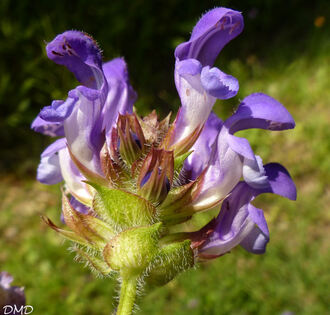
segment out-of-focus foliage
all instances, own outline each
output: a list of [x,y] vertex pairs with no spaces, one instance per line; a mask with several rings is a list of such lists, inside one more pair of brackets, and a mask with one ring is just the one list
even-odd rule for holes
[[48,61],[44,51],[45,42],[66,29],[83,30],[93,35],[104,50],[104,60],[121,55],[126,56],[133,85],[139,94],[138,109],[142,114],[154,108],[164,116],[169,109],[176,111],[179,105],[173,81],[174,58],[173,51],[178,43],[188,38],[192,27],[202,12],[219,5],[228,6],[243,12],[246,26],[244,32],[224,49],[217,62],[220,68],[238,78],[240,83],[240,94],[232,100],[216,103],[215,110],[221,117],[226,118],[242,98],[250,93],[258,91],[267,93],[284,104],[298,123],[296,129],[283,133],[252,130],[244,134],[250,141],[256,153],[262,156],[265,163],[276,161],[283,163],[290,171],[297,185],[298,199],[295,203],[273,196],[259,197],[254,204],[264,210],[270,226],[271,240],[265,255],[259,256],[250,255],[239,249],[195,270],[190,271],[144,298],[141,305],[142,314],[238,314],[280,314],[288,310],[296,315],[327,314],[330,308],[328,295],[330,279],[329,269],[330,253],[329,235],[330,215],[327,209],[330,203],[330,135],[329,131],[330,117],[330,5],[328,0],[310,1],[259,0],[189,1],[176,0],[154,1],[96,1],[18,1],[0,0],[0,128],[1,156],[0,171],[13,174],[2,177],[0,184],[0,270],[8,270],[15,278],[15,285],[24,285],[28,303],[34,306],[34,314],[109,314],[114,307],[111,300],[116,284],[110,279],[95,279],[86,268],[73,262],[73,254],[68,253],[56,233],[41,223],[39,214],[46,214],[61,226],[59,186],[44,186],[33,180],[40,153],[47,143],[47,138],[28,130],[30,123],[41,107],[50,103],[52,99],[65,97],[67,91],[76,85],[75,79],[67,70]]

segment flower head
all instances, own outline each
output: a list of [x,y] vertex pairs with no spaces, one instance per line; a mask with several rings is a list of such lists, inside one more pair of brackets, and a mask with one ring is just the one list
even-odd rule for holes
[[[216,99],[226,100],[236,95],[239,87],[237,79],[212,66],[224,46],[243,31],[243,18],[240,12],[224,8],[216,8],[205,14],[196,25],[189,40],[175,48],[175,82],[182,105],[172,124],[169,116],[159,121],[155,111],[142,118],[132,111],[136,95],[129,83],[126,65],[121,57],[103,64],[100,49],[91,37],[81,32],[69,31],[59,35],[46,47],[48,57],[58,64],[64,65],[73,73],[81,84],[68,93],[67,99],[63,101],[56,100],[49,106],[44,107],[32,124],[32,128],[47,135],[60,137],[42,153],[37,177],[42,183],[53,184],[64,180],[62,207],[64,221],[70,230],[61,229],[48,219],[44,218],[48,225],[75,244],[74,249],[82,259],[88,262],[92,269],[106,275],[114,271],[119,272],[122,279],[142,279],[150,285],[159,285],[168,282],[180,271],[188,269],[198,261],[217,257],[226,253],[239,244],[252,253],[263,253],[269,238],[269,232],[262,210],[254,207],[251,202],[258,194],[270,192],[295,200],[296,194],[295,186],[285,168],[275,163],[263,165],[262,159],[254,153],[247,139],[235,136],[237,131],[254,128],[276,131],[294,128],[294,120],[284,106],[271,97],[261,93],[256,93],[245,97],[233,115],[223,121],[211,111]],[[187,221],[198,212],[220,207],[219,215],[200,230],[174,234],[172,227]]]

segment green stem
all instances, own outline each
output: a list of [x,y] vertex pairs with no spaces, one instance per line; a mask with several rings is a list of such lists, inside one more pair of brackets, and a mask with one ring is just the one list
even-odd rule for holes
[[118,306],[116,315],[128,315],[132,314],[132,312],[136,295],[137,277],[132,277],[134,278],[129,278],[127,279],[123,278],[122,281],[121,288],[119,305]]

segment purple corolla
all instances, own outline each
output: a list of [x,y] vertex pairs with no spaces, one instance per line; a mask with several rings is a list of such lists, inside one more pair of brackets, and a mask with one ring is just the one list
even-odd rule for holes
[[211,111],[216,99],[227,99],[236,95],[239,87],[238,80],[215,67],[213,65],[219,53],[227,43],[241,33],[243,29],[243,17],[239,12],[225,8],[217,8],[205,14],[199,21],[194,28],[191,37],[189,41],[181,44],[175,49],[175,83],[181,100],[182,106],[175,122],[175,129],[172,142],[177,143],[188,137],[195,129],[199,130],[206,121]]
[[66,136],[52,143],[41,155],[41,162],[38,168],[37,179],[41,182],[47,184],[54,184],[64,179],[70,192],[80,201],[87,204],[91,202],[91,196],[90,191],[82,181],[83,177],[70,157],[69,151],[78,159],[80,163],[94,173],[102,174],[100,162],[100,152],[105,140],[109,141],[111,129],[115,124],[119,113],[132,113],[133,104],[136,98],[136,94],[130,85],[125,61],[120,57],[106,63],[102,63],[101,51],[94,40],[86,34],[76,31],[68,31],[59,35],[51,42],[46,47],[48,57],[56,63],[67,67],[76,77],[81,84],[68,93],[68,98],[64,101],[55,101],[49,106],[44,107],[32,124],[32,129],[50,136]]
[[283,196],[292,200],[296,200],[296,188],[289,174],[285,168],[279,164],[275,163],[270,163],[264,166],[264,173],[267,178],[267,184],[262,188],[253,188],[243,181],[238,183],[227,197],[223,201],[219,215],[199,231],[190,234],[191,239],[194,241],[194,245],[198,251],[198,256],[202,259],[210,259],[224,254],[230,251],[235,246],[240,245],[248,251],[257,254],[261,254],[265,252],[266,246],[269,240],[269,233],[267,224],[262,210],[255,207],[250,203],[257,195],[264,193],[274,193]]

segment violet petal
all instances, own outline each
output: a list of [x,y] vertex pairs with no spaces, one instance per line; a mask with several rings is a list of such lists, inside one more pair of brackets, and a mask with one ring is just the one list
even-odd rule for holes
[[77,80],[87,87],[94,89],[100,89],[103,84],[102,63],[102,59],[101,52],[95,41],[88,35],[78,31],[67,31],[57,36],[47,45],[46,49],[48,57],[56,63],[65,66],[76,76]]
[[258,227],[259,226],[254,226],[253,230],[249,233],[249,235],[240,242],[240,245],[246,250],[252,253],[257,254],[261,254],[265,253],[266,249],[266,247],[269,241],[269,237],[262,232]]
[[178,46],[175,51],[175,57],[180,60],[191,58],[199,60],[203,66],[209,65],[211,66],[214,64],[215,60],[220,52],[226,44],[241,33],[243,29],[243,18],[240,12],[225,8],[216,8],[204,14],[194,28],[190,40]]
[[244,158],[243,165],[243,177],[246,183],[250,186],[257,189],[260,189],[268,187],[269,185],[268,179],[266,175],[266,172],[263,166],[262,160],[259,156],[255,156],[255,159],[253,160],[246,158]]
[[75,165],[71,159],[70,155],[67,148],[60,151],[59,154],[59,161],[62,175],[66,184],[67,188],[72,195],[79,201],[84,204],[90,205],[93,197],[91,192],[88,188],[88,185],[83,182],[83,180],[86,180],[82,175]]
[[270,96],[260,93],[255,93],[245,97],[237,110],[225,123],[228,128],[230,128],[230,133],[233,134],[237,131],[252,128],[256,128],[272,130],[281,130],[294,128],[295,124],[293,118],[284,106]]
[[49,106],[45,106],[41,111],[39,115],[41,119],[42,119],[48,122],[59,123],[63,122],[65,119],[69,117],[77,101],[77,98],[73,98],[69,97],[65,100],[67,101],[57,100],[53,101],[51,105]]
[[228,134],[226,138],[227,142],[231,149],[240,155],[249,159],[254,160],[255,160],[255,156],[249,143],[247,139],[239,137],[234,136],[230,134]]
[[63,179],[61,172],[59,161],[59,151],[65,148],[66,144],[65,138],[61,138],[56,141],[49,146],[45,149],[41,156],[41,160],[37,170],[37,180],[42,183],[50,185],[58,183],[62,181]]
[[178,74],[184,77],[187,75],[194,76],[201,73],[202,69],[202,65],[201,64],[198,60],[194,59],[186,59],[181,61],[176,64],[176,68],[178,72]]
[[239,89],[239,84],[237,79],[232,76],[226,74],[217,68],[213,67],[214,68],[207,66],[202,69],[201,74],[201,81],[203,86],[207,93],[219,99],[228,99],[234,97],[237,93]]
[[184,171],[188,180],[195,180],[207,166],[211,156],[212,148],[221,128],[223,123],[222,123],[221,119],[216,116],[212,111],[203,128],[203,130],[195,143],[191,149],[193,151],[186,160],[184,164]]
[[108,95],[102,110],[103,122],[103,127],[105,130],[107,141],[110,141],[110,135],[112,128],[115,124],[117,122],[118,114],[124,114],[129,113],[130,115],[133,111],[133,105],[136,100],[137,95],[130,84],[128,75],[127,66],[123,58],[116,58],[103,64],[103,69],[109,88]]
[[38,115],[34,120],[31,125],[31,129],[32,129],[37,132],[53,137],[62,137],[64,136],[64,132],[63,123],[59,122],[51,122],[43,120],[43,119]]
[[260,193],[274,193],[282,196],[287,198],[291,200],[296,200],[297,194],[296,187],[289,173],[281,164],[275,163],[270,163],[265,165],[264,164],[264,168],[270,185],[266,188],[257,191]]

